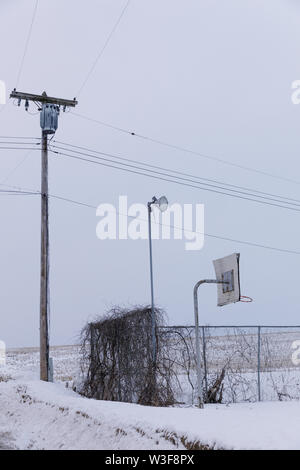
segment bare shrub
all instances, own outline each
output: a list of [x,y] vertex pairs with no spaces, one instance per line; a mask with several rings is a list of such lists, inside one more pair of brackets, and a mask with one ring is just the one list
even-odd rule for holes
[[157,359],[154,366],[152,358],[152,346],[151,309],[147,307],[137,307],[131,310],[114,307],[105,316],[94,322],[86,325],[81,334],[81,367],[83,374],[83,380],[79,392],[85,396],[96,399],[137,403],[145,405],[166,406],[174,403],[174,394],[172,386],[173,378],[176,374],[173,367],[174,362],[170,357],[165,335],[161,334],[159,327],[163,325],[165,320],[165,313],[159,308],[155,308],[156,326]]
[[[197,390],[196,383],[196,356],[194,330],[188,327],[183,327],[179,328],[173,327],[164,328],[163,334],[168,335],[168,356],[173,358],[173,365],[176,369],[176,373],[174,377],[175,382],[174,385],[174,390],[183,392],[182,383],[189,386],[191,395],[191,403],[195,403]],[[202,386],[206,393],[204,399],[206,403],[222,403],[223,395],[224,382],[226,367],[222,367],[221,369],[216,371],[216,373],[204,376]],[[204,365],[202,362],[202,366],[204,369]],[[209,339],[207,336],[206,341]],[[180,403],[184,403],[182,400]],[[185,376],[187,380],[184,379]]]
[[225,370],[225,366],[217,377],[216,380],[212,383],[207,392],[206,397],[206,403],[222,403],[223,395],[224,384]]

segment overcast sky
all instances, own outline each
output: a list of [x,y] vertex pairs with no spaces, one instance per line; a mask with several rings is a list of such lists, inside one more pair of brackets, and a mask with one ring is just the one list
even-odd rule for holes
[[[79,97],[76,113],[230,162],[295,180],[291,182],[227,165],[220,162],[169,148],[91,122],[69,113],[60,116],[56,138],[65,142],[232,184],[300,199],[299,151],[300,107],[291,103],[291,83],[300,78],[300,7],[297,0],[132,0],[104,52],[79,96],[78,92],[125,5],[126,0],[88,0],[84,2],[65,0],[40,0],[18,86],[18,90],[68,98]],[[124,306],[150,303],[148,244],[146,240],[99,241],[96,236],[97,217],[94,209],[50,199],[51,303],[51,344],[72,344],[84,323],[116,304]],[[202,286],[199,299],[200,324],[299,324],[300,283],[300,255],[277,252],[205,236],[204,248],[199,251],[186,251],[181,240],[158,240],[153,243],[155,292],[156,303],[167,311],[170,324],[193,324],[193,286],[197,280],[214,276],[212,260],[234,252],[241,252],[241,293],[255,299],[251,304],[238,303],[221,308],[216,306],[216,286]],[[49,192],[96,206],[103,202],[117,205],[119,195],[127,195],[129,203],[146,203],[155,195],[165,194],[172,203],[205,203],[205,232],[211,234],[300,252],[299,216],[297,212],[203,191],[57,156],[49,155]],[[9,347],[39,345],[40,203],[39,196],[2,196],[0,200],[1,231],[0,236],[0,337]],[[0,79],[5,81],[8,93],[15,87],[36,0],[0,0]],[[25,160],[26,150],[0,150],[0,182],[40,190],[40,152],[32,151]],[[28,113],[10,103],[0,107],[0,136],[40,136],[39,115]]]

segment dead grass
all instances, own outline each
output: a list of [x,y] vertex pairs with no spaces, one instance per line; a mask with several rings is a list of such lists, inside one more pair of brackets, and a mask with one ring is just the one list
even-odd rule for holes
[[187,436],[183,435],[179,435],[176,433],[161,429],[156,429],[156,433],[160,434],[163,438],[167,440],[177,447],[181,444],[188,450],[225,450],[224,448],[220,447],[215,443],[211,444],[206,444],[198,440],[189,440]]
[[0,374],[0,382],[9,382],[7,381],[12,380],[12,377],[8,374]]

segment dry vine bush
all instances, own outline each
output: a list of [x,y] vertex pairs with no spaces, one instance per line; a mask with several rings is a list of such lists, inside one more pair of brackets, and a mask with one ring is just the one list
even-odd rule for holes
[[150,307],[137,307],[132,310],[123,309],[116,307],[111,310],[102,318],[86,325],[81,334],[81,367],[83,374],[83,381],[79,391],[82,395],[96,399],[137,403],[145,405],[162,406],[172,405],[175,401],[173,388],[175,372],[174,361],[170,358],[166,334],[162,334],[159,328],[165,321],[165,314],[161,309],[155,308],[156,321],[157,359],[155,368],[153,367],[152,356],[152,334],[151,311]]
[[223,372],[222,392],[221,399],[224,403],[244,401],[255,401],[257,397],[257,335],[241,328],[228,328],[216,329],[207,327],[205,332],[206,344],[206,358],[208,381],[217,376],[221,378]]
[[[176,374],[174,379],[176,379],[176,384],[174,383],[176,390],[183,399],[182,404],[187,403],[183,397],[184,393],[183,386],[186,390],[186,385],[188,384],[189,391],[188,395],[190,395],[189,404],[194,404],[197,402],[196,369],[196,360],[195,339],[194,328],[184,327],[167,327],[163,333],[168,336],[168,346],[169,356],[173,358],[173,364],[176,369]],[[223,395],[225,372],[225,366],[215,372],[207,375],[207,393],[205,395],[205,403],[222,403]],[[205,391],[206,387],[204,376],[202,386]],[[203,347],[203,343],[201,338],[201,350]],[[207,344],[208,338],[205,339]],[[201,367],[204,368],[203,362]]]

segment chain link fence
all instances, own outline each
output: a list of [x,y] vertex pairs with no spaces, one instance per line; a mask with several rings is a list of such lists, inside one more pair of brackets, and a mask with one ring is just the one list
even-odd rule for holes
[[[203,386],[206,402],[215,403],[226,403],[300,399],[300,326],[200,326],[201,344],[202,369],[204,373]],[[197,392],[195,337],[195,326],[173,326],[161,328],[168,338],[168,342],[172,357],[176,363],[176,381],[177,399],[179,403],[192,405],[196,404]]]

